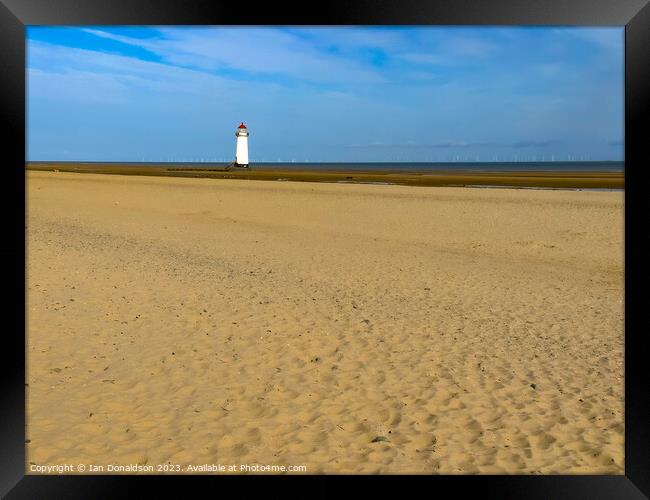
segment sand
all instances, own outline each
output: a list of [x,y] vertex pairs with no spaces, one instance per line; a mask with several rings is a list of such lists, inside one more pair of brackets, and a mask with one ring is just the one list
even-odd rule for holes
[[574,474],[624,474],[623,192],[609,192],[383,186],[31,172],[27,174],[27,472],[32,464],[133,464],[181,466],[208,464],[253,464],[306,466],[307,473]]

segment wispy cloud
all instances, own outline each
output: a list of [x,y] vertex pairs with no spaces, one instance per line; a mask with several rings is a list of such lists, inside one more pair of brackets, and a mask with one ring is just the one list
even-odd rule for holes
[[372,143],[364,144],[351,144],[346,147],[353,148],[418,148],[435,149],[442,148],[440,149],[457,148],[466,148],[474,146],[479,144],[474,144],[465,142],[447,141],[443,141],[431,143],[406,142],[402,143],[386,143],[377,141]]
[[60,72],[45,71],[40,69],[27,68],[28,92],[30,98],[44,98],[50,100],[54,99],[65,101],[81,101],[108,102],[122,99],[128,91],[128,87],[124,81],[114,75],[71,69]]
[[494,42],[489,42],[476,37],[466,36],[456,36],[445,41],[443,45],[446,50],[454,54],[462,56],[477,57],[483,57],[494,52],[499,46]]
[[510,143],[490,142],[454,141],[442,141],[427,143],[410,142],[398,143],[388,143],[378,142],[363,144],[351,144],[346,147],[352,148],[413,148],[440,149],[461,148],[459,149],[492,147],[503,148],[546,148],[552,146],[562,144],[561,140],[543,140],[541,141],[529,140]]
[[[417,27],[156,27],[138,28],[116,27],[68,28],[33,27],[28,29],[27,62],[30,149],[79,151],[79,134],[86,138],[86,150],[108,155],[90,131],[111,143],[111,151],[167,150],[199,148],[209,152],[218,146],[230,155],[232,122],[244,120],[252,126],[251,150],[275,159],[298,147],[315,160],[378,159],[399,157],[405,151],[415,159],[462,154],[481,155],[510,148],[512,155],[570,152],[580,140],[607,156],[618,155],[607,139],[622,136],[622,29],[565,29]],[[563,50],[548,50],[553,44]]]
[[[135,92],[139,90],[160,94],[181,93],[189,93],[195,95],[207,95],[215,99],[229,95],[234,91],[252,91],[257,86],[255,82],[241,82],[200,70],[163,63],[143,60],[139,58],[84,49],[58,46],[40,42],[31,42],[28,50],[30,83],[29,91],[34,91],[34,96],[66,96],[73,98],[84,96],[93,99],[106,99],[124,95],[128,91]],[[266,83],[263,87],[268,94],[280,86],[273,83]],[[254,97],[257,92],[250,92]]]
[[254,28],[234,30],[229,28],[194,28],[190,29],[176,28],[164,28],[159,31],[160,37],[151,39],[129,37],[93,29],[85,29],[88,33],[145,49],[154,53],[170,64],[212,71],[219,69],[237,70],[255,74],[275,74],[299,80],[316,82],[375,83],[382,81],[382,77],[371,68],[352,60],[318,50],[308,41],[290,32],[271,28]]
[[342,28],[338,27],[320,27],[316,28],[292,28],[287,31],[312,42],[316,46],[323,48],[335,48],[343,50],[370,49],[381,49],[391,52],[401,47],[410,43],[410,39],[409,34],[402,31],[390,28],[378,27],[373,27],[373,29],[355,29],[347,27]]
[[444,64],[448,62],[448,58],[443,56],[439,54],[427,53],[402,53],[398,57],[408,62],[419,64],[433,65],[437,65]]
[[564,68],[563,64],[557,63],[552,62],[548,63],[543,63],[535,64],[535,68],[540,75],[544,77],[553,77],[561,73]]
[[559,32],[563,34],[565,33],[569,35],[591,43],[603,49],[621,51],[623,48],[624,39],[622,30],[613,30],[610,28],[576,28],[571,30],[561,31]]
[[532,140],[525,140],[523,141],[518,141],[511,144],[512,148],[547,148],[551,146],[557,146],[563,142],[559,140],[544,140],[540,141]]

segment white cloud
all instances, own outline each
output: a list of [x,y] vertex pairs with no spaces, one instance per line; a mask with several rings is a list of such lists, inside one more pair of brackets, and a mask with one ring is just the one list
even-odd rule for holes
[[622,28],[575,28],[567,30],[568,33],[583,40],[590,42],[604,49],[620,51],[623,50],[624,37]]
[[439,65],[444,64],[448,62],[447,58],[438,54],[428,53],[420,53],[410,52],[408,53],[404,53],[399,55],[400,58],[408,62],[419,64]]
[[539,63],[534,66],[535,70],[543,77],[552,77],[560,74],[563,70],[563,65],[558,63]]
[[[185,108],[188,113],[221,113],[225,110],[246,116],[263,112],[281,117],[292,115],[303,117],[312,115],[315,109],[333,119],[343,110],[374,109],[379,103],[368,96],[351,91],[345,92],[334,89],[324,89],[301,85],[291,88],[266,81],[228,79],[206,71],[181,67],[170,64],[143,60],[133,57],[30,41],[28,47],[28,99],[38,98],[54,102],[89,102],[117,104],[148,113],[157,107]],[[389,103],[383,108],[392,109]]]
[[27,68],[27,92],[29,98],[41,98],[63,100],[107,102],[123,99],[127,92],[127,86],[113,75],[75,70],[68,70],[64,72],[54,72],[31,68]]
[[322,46],[333,46],[344,49],[361,49],[368,48],[392,51],[409,42],[402,32],[393,29],[381,27],[376,27],[360,29],[353,27],[309,27],[307,28],[292,28],[289,32],[297,34]]
[[411,47],[411,50],[401,52],[394,55],[400,59],[409,63],[421,65],[442,66],[456,66],[465,64],[477,58],[484,57],[492,54],[498,47],[496,44],[488,42],[472,36],[456,35],[441,42],[434,42],[432,48],[431,43],[425,45],[427,50],[423,50],[423,46],[415,47]]
[[448,51],[459,56],[472,57],[482,57],[492,53],[496,50],[497,46],[493,43],[488,42],[475,37],[463,36],[456,36],[446,40],[444,46]]
[[273,74],[289,77],[299,80],[316,82],[377,83],[383,80],[378,72],[355,61],[319,50],[310,41],[289,32],[275,28],[252,28],[242,29],[203,27],[193,27],[189,29],[177,28],[161,28],[159,32],[161,37],[148,39],[128,37],[93,29],[86,29],[88,33],[146,49],[162,58],[165,62],[180,66],[187,66],[212,71],[219,69],[239,70],[252,73]]
[[[78,97],[104,99],[121,97],[138,92],[155,93],[187,93],[210,96],[216,98],[229,95],[233,92],[249,91],[256,96],[257,86],[254,82],[239,82],[201,71],[120,55],[30,41],[28,48],[28,63],[31,87],[41,96],[74,98]],[[272,84],[265,84],[264,88],[267,93],[275,91],[279,86]]]

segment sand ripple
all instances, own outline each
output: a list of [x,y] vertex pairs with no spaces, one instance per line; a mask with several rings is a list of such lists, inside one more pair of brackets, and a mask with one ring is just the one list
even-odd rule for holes
[[307,184],[31,173],[28,177],[28,461],[36,463],[158,464],[245,463],[307,465],[308,472],[481,473],[623,473],[623,313],[622,195],[618,193],[559,192]]

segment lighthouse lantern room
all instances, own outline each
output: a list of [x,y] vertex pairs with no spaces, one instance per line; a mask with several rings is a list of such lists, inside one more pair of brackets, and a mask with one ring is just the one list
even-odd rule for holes
[[235,133],[236,139],[236,151],[235,166],[240,167],[249,168],[248,149],[248,140],[249,132],[245,124],[242,122],[238,127]]

